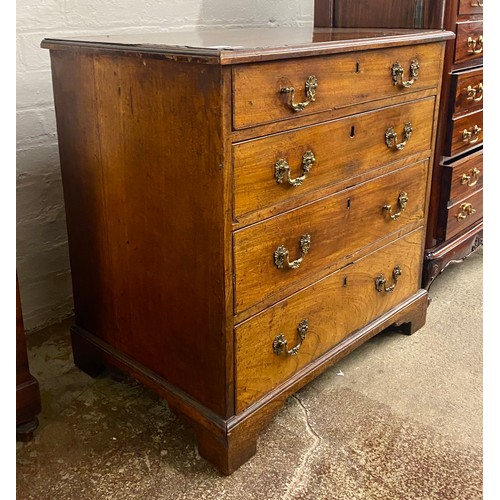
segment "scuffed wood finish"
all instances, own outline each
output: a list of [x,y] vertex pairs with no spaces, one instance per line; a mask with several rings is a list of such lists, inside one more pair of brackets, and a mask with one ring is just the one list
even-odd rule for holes
[[[446,208],[467,197],[483,187],[484,170],[483,159],[483,151],[481,150],[458,160],[447,161],[442,165],[443,173],[443,200],[450,200],[446,204]],[[447,195],[446,186],[449,190]]]
[[38,421],[37,416],[41,410],[41,401],[39,384],[36,378],[31,374],[29,365],[27,345],[25,334],[18,280],[16,274],[16,439],[20,441],[30,441],[33,437],[33,432],[38,428]]
[[481,109],[483,102],[483,68],[468,70],[455,73],[451,77],[450,97],[453,101],[452,106],[452,111],[455,116],[462,114],[468,113],[477,109]]
[[[375,52],[359,52],[320,58],[308,58],[289,64],[281,62],[273,62],[256,65],[236,66],[233,70],[233,121],[235,130],[278,120],[287,120],[306,115],[341,108],[403,94],[408,95],[415,91],[429,88],[436,89],[441,68],[442,46],[438,44],[423,44],[408,47],[382,50]],[[305,82],[312,74],[318,81],[316,100],[300,112],[293,111],[289,104],[290,94],[279,93],[281,88],[292,87],[296,89],[295,102],[305,101]],[[420,76],[410,88],[402,88],[394,84],[392,76],[392,66],[398,62],[404,67],[405,75],[409,74],[411,61],[416,59],[420,62]]]
[[[343,258],[388,235],[422,222],[427,184],[428,162],[424,161],[343,191],[327,198],[263,222],[235,232],[234,237],[235,293],[235,312],[239,313],[258,303],[260,309],[311,283],[321,271],[323,276],[341,263]],[[274,261],[274,253],[278,246],[283,245],[288,249],[291,261],[300,257],[299,240],[305,234],[311,235],[311,246],[298,269],[278,269]],[[408,205],[397,220],[391,220],[383,205],[392,204],[393,211],[397,211],[399,194],[406,191],[409,199]]]
[[[468,227],[480,221],[483,217],[483,189],[477,191],[472,195],[459,201],[452,206],[450,206],[447,213],[446,234],[445,238],[450,239]],[[463,206],[468,203],[473,208],[474,212],[469,215],[464,211]],[[466,217],[462,219],[458,219],[458,214],[465,213]]]
[[454,63],[457,64],[474,61],[475,63],[482,64],[483,53],[478,44],[476,48],[477,53],[474,53],[473,49],[468,46],[468,39],[471,38],[477,42],[479,41],[479,37],[483,35],[483,21],[471,21],[469,22],[463,22],[457,23],[457,33]]
[[[351,333],[372,321],[416,293],[420,285],[420,266],[422,258],[423,230],[419,229],[401,239],[340,270],[251,319],[236,327],[236,408],[239,413],[264,394],[278,385],[328,350],[332,348]],[[308,332],[297,354],[293,356],[282,354],[278,356],[273,351],[273,342],[276,336],[283,334],[288,342],[287,350],[298,344],[297,326],[304,319],[308,320],[309,327]],[[393,283],[392,273],[395,266],[400,266],[402,272],[393,293],[377,292],[375,285],[375,278],[382,274],[387,280],[387,287]],[[327,302],[330,306],[324,307]]]
[[[432,146],[429,130],[434,117],[435,99],[430,98],[384,109],[356,115],[331,122],[233,145],[235,200],[235,220],[241,220],[243,215],[245,223],[254,222],[259,214],[252,213],[272,206],[274,213],[283,212],[282,206],[292,199],[298,204],[302,204],[302,197],[325,186],[334,186],[341,181],[418,153],[429,152]],[[307,151],[312,151],[316,160],[302,185],[293,187],[285,181],[278,185],[275,176],[275,163],[281,159],[286,160],[290,167],[290,175],[294,178],[303,175],[302,158]],[[388,149],[385,140],[385,135],[388,128],[392,126],[401,138],[405,123],[411,123],[413,128],[412,136],[403,150]]]
[[[451,37],[448,32],[409,30],[319,30],[282,28],[210,32],[119,35],[78,40],[44,40],[43,47],[50,48],[75,300],[75,324],[71,329],[75,364],[93,376],[109,365],[125,371],[164,397],[174,413],[189,423],[197,437],[199,454],[216,465],[223,474],[230,474],[255,453],[258,433],[278,411],[286,397],[381,330],[395,323],[410,334],[425,323],[427,293],[418,288],[432,151],[444,42]],[[306,304],[326,339],[298,370],[270,374],[267,386],[236,402],[235,369],[246,366],[250,381],[253,361],[268,358],[268,337],[279,319],[303,312]],[[282,115],[283,101],[274,109],[266,103],[268,88],[259,85],[259,78],[270,79],[275,93],[280,82],[300,76],[300,70],[321,70],[319,90],[326,90],[327,106],[298,117]],[[305,148],[312,148],[318,158],[303,190],[278,186],[272,172],[277,159],[285,155],[295,172]],[[278,270],[273,262],[276,245],[285,244],[293,261],[301,234],[311,232],[311,249],[297,272]],[[406,90],[394,87],[391,66],[399,61],[408,73],[411,59],[419,57],[420,78]],[[394,265],[401,265],[403,274],[393,293],[375,292],[374,273],[385,273],[389,286]],[[386,128],[393,127],[401,143],[404,125],[411,121],[413,131],[404,148],[389,150],[385,142]],[[391,204],[393,215],[404,190],[409,198],[405,210],[393,221],[384,206]],[[233,107],[254,97],[258,117]],[[234,342],[251,325],[251,342]],[[251,349],[251,343],[259,352],[235,355],[235,348]],[[242,119],[244,127],[236,130],[233,118]],[[248,73],[253,88],[242,86]],[[296,307],[282,307],[308,297]]]
[[[454,156],[471,148],[481,144],[483,141],[483,112],[481,110],[452,120],[450,136],[444,151],[445,155],[450,156]],[[464,137],[464,131],[472,132],[472,136],[466,140]],[[476,133],[477,129],[480,131]]]

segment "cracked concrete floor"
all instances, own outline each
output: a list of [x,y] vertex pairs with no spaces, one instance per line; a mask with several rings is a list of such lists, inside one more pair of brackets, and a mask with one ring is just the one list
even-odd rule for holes
[[33,442],[17,444],[16,490],[18,499],[54,500],[183,499],[315,499],[380,499],[385,500],[482,499],[482,254],[481,250],[458,266],[451,266],[433,283],[427,325],[411,337],[388,331],[380,333],[292,397],[271,424],[260,436],[257,454],[231,476],[223,477],[198,455],[191,431],[172,415],[164,401],[138,383],[116,372],[109,371],[94,380],[73,366],[68,335],[68,322],[29,335],[31,371],[41,385],[43,408]]

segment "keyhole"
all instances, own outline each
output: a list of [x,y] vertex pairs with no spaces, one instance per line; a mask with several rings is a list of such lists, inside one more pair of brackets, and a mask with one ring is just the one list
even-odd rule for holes
[[360,69],[360,63],[358,62],[356,62],[356,67],[355,72],[358,73],[359,73]]
[[355,126],[353,126],[351,127],[350,136],[352,138],[354,138],[355,134]]
[[346,287],[347,287],[347,276],[344,276],[343,286]]
[[350,197],[349,199],[348,197],[347,204],[347,209],[350,209],[351,203]]

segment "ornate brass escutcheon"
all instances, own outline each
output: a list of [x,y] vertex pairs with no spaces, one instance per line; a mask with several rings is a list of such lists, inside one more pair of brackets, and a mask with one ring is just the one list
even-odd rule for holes
[[411,123],[405,123],[403,133],[404,138],[403,142],[397,144],[397,133],[395,132],[393,127],[387,128],[385,135],[385,141],[388,148],[398,150],[402,150],[406,145],[410,138],[413,131]]
[[477,40],[472,38],[473,37],[468,37],[467,41],[468,53],[473,54],[478,54],[482,53],[483,49],[483,37],[484,36],[480,35]]
[[310,75],[307,79],[305,83],[305,92],[307,100],[303,102],[296,103],[294,102],[295,92],[295,87],[284,87],[280,89],[280,93],[289,94],[290,96],[289,103],[292,110],[296,112],[302,111],[312,102],[316,101],[316,90],[318,86],[318,80],[315,75]]
[[466,97],[467,95],[467,100],[471,101],[480,102],[483,98],[483,84],[482,82],[478,84],[477,88],[470,85],[465,89]]
[[482,129],[478,125],[474,125],[472,129],[472,131],[465,129],[463,130],[462,135],[462,141],[470,144],[473,144],[479,141],[479,133],[480,133]]
[[282,245],[278,246],[274,253],[274,263],[278,269],[283,269],[285,266],[290,269],[295,269],[299,268],[305,256],[308,252],[310,248],[311,242],[311,237],[309,234],[305,234],[300,238],[299,245],[301,253],[301,257],[291,262],[290,263],[289,257],[289,253],[287,249]]
[[299,338],[299,342],[296,346],[289,350],[287,350],[287,341],[284,335],[280,334],[276,336],[273,342],[273,349],[274,353],[278,356],[284,353],[290,356],[296,355],[298,352],[308,332],[308,319],[303,319],[299,324],[297,328]]
[[[479,180],[480,170],[476,168],[474,168],[471,172],[470,176],[464,173],[461,178],[461,184],[463,185],[467,185],[471,187],[475,186]],[[471,181],[472,178],[472,183]]]
[[410,67],[410,80],[405,81],[403,80],[404,74],[404,70],[399,62],[394,63],[392,67],[392,77],[395,85],[399,86],[401,88],[408,88],[412,86],[418,79],[419,75],[419,68],[420,68],[418,60],[411,60]]
[[399,278],[402,274],[402,271],[399,265],[396,265],[393,270],[393,284],[387,287],[386,285],[387,281],[383,274],[380,275],[375,278],[375,284],[377,292],[382,292],[389,293],[393,292],[397,284]]
[[274,176],[278,184],[282,184],[286,176],[288,184],[295,186],[299,186],[303,183],[310,171],[313,164],[317,161],[312,151],[308,150],[303,154],[302,161],[302,167],[303,175],[294,179],[290,175],[290,167],[285,159],[280,159],[276,162],[275,167]]
[[406,192],[402,191],[399,195],[398,200],[398,210],[395,214],[391,213],[392,211],[392,205],[388,204],[384,205],[383,208],[385,210],[390,214],[390,219],[393,220],[397,220],[405,209],[409,200],[408,196]]
[[461,203],[459,212],[456,217],[458,221],[460,221],[464,220],[470,215],[474,214],[477,211],[473,207],[471,203]]

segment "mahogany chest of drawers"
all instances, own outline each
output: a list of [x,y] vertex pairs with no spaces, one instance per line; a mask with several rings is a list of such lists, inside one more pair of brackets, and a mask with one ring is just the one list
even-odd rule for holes
[[482,245],[483,235],[483,218],[482,201],[484,168],[482,159],[483,123],[483,0],[447,0],[445,4],[444,28],[456,33],[456,39],[447,42],[446,47],[441,102],[430,208],[423,273],[423,286],[428,289],[435,278],[449,263],[461,261]]
[[259,431],[275,415],[287,397],[360,344],[394,323],[410,334],[425,323],[428,293],[420,287],[435,132],[445,41],[453,35],[439,30],[321,30],[280,28],[93,38],[78,40],[44,39],[42,46],[51,50],[53,81],[74,290],[75,318],[72,337],[75,364],[92,375],[108,364],[123,369],[164,396],[172,410],[189,422],[197,435],[200,454],[228,475],[254,454]]

